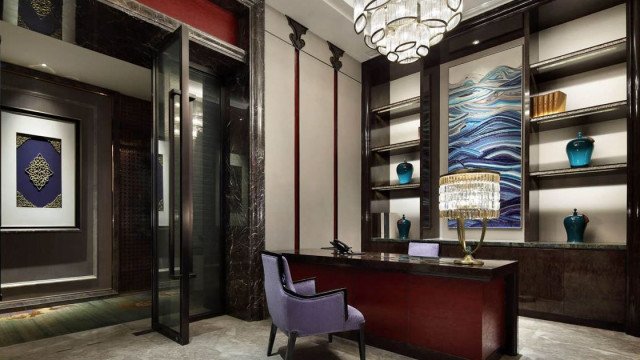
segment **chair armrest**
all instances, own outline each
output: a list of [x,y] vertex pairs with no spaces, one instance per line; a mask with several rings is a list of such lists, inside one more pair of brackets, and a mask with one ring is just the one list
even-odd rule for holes
[[315,295],[316,291],[315,278],[309,278],[300,280],[296,281],[293,281],[294,289],[297,294],[306,295]]
[[298,300],[304,304],[312,304],[316,307],[329,308],[338,308],[342,311],[344,322],[348,318],[347,289],[343,288],[332,290],[311,295],[300,294],[283,287],[285,293],[293,299]]

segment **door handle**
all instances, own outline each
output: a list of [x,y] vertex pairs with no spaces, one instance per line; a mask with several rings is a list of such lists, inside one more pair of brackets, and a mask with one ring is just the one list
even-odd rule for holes
[[175,269],[175,228],[174,224],[175,220],[174,215],[175,188],[174,184],[175,164],[174,158],[175,154],[175,105],[174,100],[176,96],[180,96],[181,98],[182,92],[178,89],[173,88],[168,91],[168,98],[167,102],[168,106],[168,127],[169,133],[167,137],[169,140],[170,155],[169,170],[169,202],[168,206],[169,216],[169,240],[168,245],[169,249],[169,274],[170,278],[175,278],[176,274]]

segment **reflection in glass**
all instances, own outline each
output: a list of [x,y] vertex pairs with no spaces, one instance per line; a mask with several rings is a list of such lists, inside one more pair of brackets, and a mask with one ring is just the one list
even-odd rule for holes
[[174,41],[158,56],[155,77],[156,86],[155,103],[156,111],[158,167],[156,183],[161,184],[161,190],[156,186],[156,199],[160,199],[156,205],[157,221],[158,291],[158,322],[178,332],[180,331],[180,280],[178,276],[180,269],[180,203],[180,98],[176,90],[180,90],[180,41]]
[[190,281],[190,316],[222,314],[223,310],[223,256],[224,246],[221,219],[221,194],[223,159],[223,126],[221,108],[221,84],[216,77],[191,68],[190,73],[190,93],[192,100],[193,138],[193,222],[192,253],[193,275]]

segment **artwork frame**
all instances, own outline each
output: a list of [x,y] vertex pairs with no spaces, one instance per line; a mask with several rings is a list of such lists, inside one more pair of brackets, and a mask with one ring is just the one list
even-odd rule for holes
[[[499,218],[488,222],[488,227],[496,229],[522,229],[524,221],[523,212],[524,173],[523,159],[524,83],[523,79],[524,69],[523,44],[519,44],[508,47],[495,48],[448,68],[447,97],[448,123],[448,172],[466,168],[482,168],[501,172],[501,213]],[[481,220],[467,220],[464,225],[469,228],[481,228]],[[456,227],[455,221],[448,221],[448,228]]]
[[29,231],[49,229],[64,230],[79,230],[78,208],[78,190],[79,180],[78,167],[79,155],[78,138],[79,124],[75,120],[3,107],[1,113],[0,150],[3,160],[0,166],[2,204],[0,208],[2,221],[1,226],[3,230],[20,231]]

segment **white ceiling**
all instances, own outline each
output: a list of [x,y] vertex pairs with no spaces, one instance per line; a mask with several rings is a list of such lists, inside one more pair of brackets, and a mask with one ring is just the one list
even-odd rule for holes
[[[353,0],[265,0],[268,5],[289,16],[305,26],[311,31],[322,38],[331,42],[344,50],[358,61],[362,62],[379,55],[376,51],[368,48],[364,43],[361,35],[356,34],[353,28]],[[477,15],[513,0],[464,0],[463,20]]]

